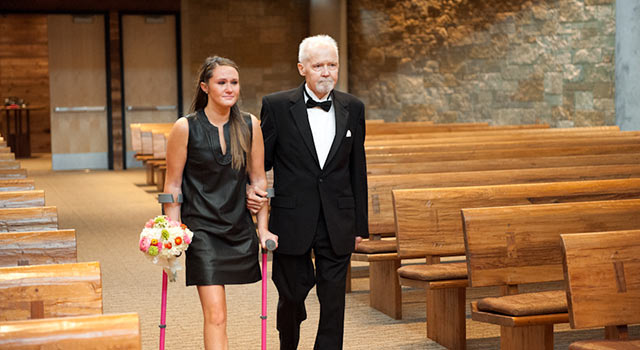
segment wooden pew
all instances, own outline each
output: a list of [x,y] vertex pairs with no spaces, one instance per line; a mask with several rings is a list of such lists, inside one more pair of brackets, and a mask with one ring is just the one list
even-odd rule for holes
[[442,144],[460,144],[503,141],[531,141],[538,140],[540,141],[562,139],[576,139],[588,137],[627,137],[640,135],[640,131],[622,131],[612,130],[594,131],[588,130],[562,133],[554,132],[550,132],[555,129],[538,129],[536,133],[514,133],[510,131],[505,131],[498,133],[492,132],[487,135],[483,132],[472,132],[441,134],[436,134],[440,137],[432,137],[429,135],[422,139],[406,139],[399,137],[387,140],[375,140],[365,142],[365,148],[378,147],[417,146],[423,145]]
[[371,156],[379,154],[416,153],[446,152],[469,151],[497,150],[526,148],[531,148],[574,147],[580,147],[598,145],[614,145],[629,144],[636,145],[640,144],[640,135],[636,135],[624,136],[620,135],[606,136],[598,136],[595,135],[586,137],[560,138],[561,137],[530,140],[502,140],[467,142],[452,142],[423,144],[401,145],[367,146],[365,149],[367,156]]
[[14,208],[37,207],[41,207],[45,205],[44,190],[31,190],[29,191],[12,191],[0,192],[0,208]]
[[54,264],[7,267],[0,267],[0,321],[8,321],[52,317],[60,317],[98,314],[102,314],[102,289],[100,267],[98,262]]
[[567,167],[499,170],[459,172],[418,174],[368,176],[369,228],[374,235],[386,235],[393,234],[395,229],[392,199],[392,189],[404,189],[450,187],[457,187],[461,186],[551,182],[625,178],[640,177],[640,165],[628,164],[616,165],[578,166]]
[[462,172],[467,171],[497,170],[518,169],[563,167],[576,166],[599,165],[630,164],[640,164],[640,153],[622,153],[624,154],[593,155],[562,156],[516,158],[482,159],[477,159],[450,161],[420,162],[414,163],[405,163],[400,166],[395,163],[385,163],[369,164],[367,168],[368,175],[386,175],[420,173]]
[[519,285],[563,280],[562,257],[560,234],[639,229],[640,225],[640,199],[550,204],[519,206],[463,209],[462,213],[469,282],[471,287],[492,286],[502,286],[503,297],[485,298],[471,304],[473,320],[499,325],[501,329],[501,350],[518,349],[553,349],[553,324],[569,322],[565,291],[559,290],[518,294]]
[[587,131],[601,131],[612,132],[610,131],[620,132],[619,126],[598,126],[596,127],[557,128],[542,128],[544,129],[534,128],[517,129],[511,128],[491,128],[483,130],[456,131],[454,132],[446,131],[421,133],[411,130],[407,133],[399,134],[381,134],[376,135],[369,133],[369,128],[367,128],[367,132],[365,144],[369,144],[372,142],[399,140],[422,140],[432,138],[467,137],[511,134],[516,135],[520,135],[546,133],[551,133],[561,135],[576,133],[581,133]]
[[13,266],[36,265],[49,264],[72,263],[77,261],[76,235],[74,230],[56,230],[52,231],[37,231],[15,232],[0,232],[0,266]]
[[401,285],[426,289],[427,336],[449,349],[464,349],[466,344],[465,333],[465,310],[467,279],[467,270],[466,263],[438,263],[442,257],[460,256],[465,254],[460,210],[464,208],[472,208],[549,203],[557,203],[636,198],[640,198],[640,178],[625,179],[505,185],[458,187],[432,189],[394,190],[393,194],[398,255],[401,260],[409,256],[422,255],[430,263],[426,265],[407,265],[397,269]]
[[563,263],[570,324],[572,328],[605,327],[605,340],[585,340],[572,343],[569,350],[640,349],[640,339],[630,340],[627,325],[640,323],[640,313],[638,309],[638,301],[640,297],[640,229],[630,231],[619,231],[561,235],[564,256]]
[[380,135],[414,133],[444,132],[459,131],[482,130],[492,130],[535,129],[540,129],[549,128],[549,124],[534,124],[512,125],[504,125],[490,126],[486,123],[449,123],[433,124],[429,122],[395,122],[397,123],[369,124],[365,127],[367,135]]
[[[365,240],[352,255],[352,260],[369,262],[370,302],[371,306],[396,319],[402,318],[401,291],[396,271],[400,266],[400,261],[393,242],[379,241],[381,237],[395,235],[395,229],[392,199],[392,190],[399,189],[451,187],[475,185],[486,185],[553,182],[640,177],[640,165],[616,165],[612,166],[593,166],[558,168],[525,169],[448,173],[416,174],[368,176],[368,211],[370,240]],[[407,258],[417,258],[425,256],[418,254]]]
[[0,153],[0,161],[15,161],[15,157],[14,153],[8,152],[3,152],[5,153]]
[[0,168],[0,180],[13,179],[23,179],[27,177],[27,170],[25,169],[4,169]]
[[137,313],[121,314],[98,315],[58,318],[4,322],[0,322],[0,348],[7,350],[62,349],[73,350],[89,349],[94,350],[141,350],[140,322]]
[[42,231],[49,230],[58,230],[57,217],[57,212],[56,207],[48,206],[43,207],[15,208],[10,208],[0,209],[0,232]]
[[546,147],[542,144],[538,147],[528,147],[508,149],[497,149],[473,151],[465,150],[463,151],[439,152],[398,153],[394,154],[376,154],[367,156],[367,164],[384,163],[393,163],[400,164],[416,162],[445,161],[475,159],[519,158],[524,158],[550,156],[565,156],[605,154],[637,153],[640,152],[640,144],[602,145],[563,147]]
[[0,162],[0,169],[4,170],[7,169],[19,169],[20,167],[21,166],[19,161],[14,161],[16,160],[11,161],[7,160],[3,160],[1,161]]
[[0,192],[5,191],[26,191],[35,189],[35,183],[33,179],[23,179],[17,178],[19,179],[10,179],[0,180]]

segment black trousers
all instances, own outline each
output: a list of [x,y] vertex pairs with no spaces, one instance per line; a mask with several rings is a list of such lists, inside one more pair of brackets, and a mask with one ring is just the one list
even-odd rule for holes
[[[300,334],[300,325],[307,317],[304,301],[315,283],[320,306],[320,319],[314,347],[315,350],[339,350],[343,348],[344,319],[346,278],[351,254],[339,256],[333,252],[324,219],[321,214],[311,249],[303,255],[290,255],[280,254],[275,251],[273,255],[273,269],[272,278],[279,293],[279,299],[277,309],[277,327],[280,337],[280,350],[297,350]],[[315,274],[311,254],[312,249],[315,256]]]

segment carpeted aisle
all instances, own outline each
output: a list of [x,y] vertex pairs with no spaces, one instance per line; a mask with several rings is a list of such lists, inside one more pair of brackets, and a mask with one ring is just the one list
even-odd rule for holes
[[[144,350],[158,349],[161,285],[161,269],[150,263],[138,250],[138,236],[145,222],[161,212],[155,198],[157,194],[154,187],[144,185],[145,174],[142,169],[119,171],[51,171],[50,155],[34,155],[33,158],[21,160],[23,168],[28,169],[29,176],[35,180],[36,188],[45,191],[46,205],[58,206],[59,227],[77,229],[78,261],[100,261],[102,272],[104,313],[137,312],[140,316]],[[424,294],[421,290],[405,290],[403,306],[404,319],[397,321],[368,307],[368,279],[359,279],[354,281],[354,292],[347,296],[345,339],[345,349],[361,350],[384,349],[445,349],[426,338]],[[166,341],[166,349],[202,349],[202,316],[196,288],[185,286],[183,272],[177,282],[169,284]],[[231,350],[260,349],[260,282],[251,285],[227,286],[228,318],[228,330]],[[467,323],[468,335],[468,349],[499,349],[499,327],[477,323],[469,319]],[[313,289],[307,301],[308,320],[303,322],[300,349],[312,349],[318,316],[317,298]],[[567,349],[569,342],[579,339],[601,337],[601,331],[570,331],[568,325],[556,326],[556,349]],[[275,311],[278,294],[269,278],[268,349],[278,349],[278,336],[275,327]],[[640,333],[640,327],[631,327],[632,335]],[[470,297],[478,297],[480,293],[469,291]]]

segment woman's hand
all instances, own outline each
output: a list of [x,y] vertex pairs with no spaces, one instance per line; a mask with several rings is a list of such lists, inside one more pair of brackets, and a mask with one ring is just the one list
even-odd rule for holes
[[274,234],[267,229],[266,228],[260,229],[259,227],[258,232],[262,249],[266,249],[266,243],[269,239],[270,240],[274,241],[276,245],[276,249],[275,247],[274,250],[277,249],[278,245],[278,236]]
[[257,214],[260,210],[268,201],[267,192],[255,186],[248,184],[246,186],[246,205],[252,214]]

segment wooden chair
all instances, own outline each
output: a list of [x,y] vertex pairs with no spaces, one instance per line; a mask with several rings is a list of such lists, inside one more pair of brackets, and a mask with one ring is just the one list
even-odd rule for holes
[[485,298],[471,304],[472,320],[499,325],[501,330],[501,349],[538,350],[553,350],[553,324],[569,322],[565,291],[557,290],[518,294],[518,287],[524,284],[563,281],[561,241],[560,234],[636,229],[640,228],[640,199],[620,200],[499,207],[463,209],[462,213],[469,282],[471,287],[501,286],[503,297]]
[[98,314],[102,314],[102,289],[100,267],[98,262],[83,263],[55,264],[6,267],[0,267],[0,321],[7,321],[51,317],[60,317]]
[[83,350],[87,349],[96,350],[141,350],[140,320],[136,313],[123,314],[97,315],[85,316],[4,322],[0,322],[0,348],[7,350],[59,349],[70,350]]
[[16,232],[0,232],[0,266],[15,266],[72,263],[77,262],[77,251],[75,230],[57,230],[53,231],[38,231]]
[[570,345],[569,350],[611,350],[640,349],[640,339],[633,340],[629,339],[627,324],[640,324],[640,311],[638,304],[640,297],[640,229],[631,231],[620,231],[561,235],[564,257],[563,262],[570,323],[572,328],[605,327],[605,340],[585,340],[576,342]]

